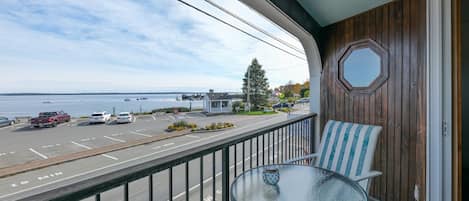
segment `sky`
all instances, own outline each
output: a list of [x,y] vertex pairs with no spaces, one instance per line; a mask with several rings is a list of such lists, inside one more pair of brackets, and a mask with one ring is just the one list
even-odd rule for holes
[[346,59],[344,63],[344,77],[352,86],[357,87],[366,87],[370,85],[379,75],[381,71],[381,60],[377,53],[373,50],[369,48],[362,48],[353,51]]
[[[272,88],[286,83],[290,80],[303,83],[309,76],[306,61],[284,53],[208,17],[174,0],[135,1],[131,0],[102,1],[88,0],[43,0],[39,1],[17,0],[4,0],[0,5],[0,71],[1,78],[0,93],[49,92],[114,92],[207,91],[212,88],[218,91],[241,91],[242,78],[252,59],[257,58],[265,71]],[[213,0],[218,4],[300,49],[304,50],[298,40],[237,0]],[[211,6],[203,0],[186,0],[186,1],[251,33],[303,57],[303,55],[268,37]]]

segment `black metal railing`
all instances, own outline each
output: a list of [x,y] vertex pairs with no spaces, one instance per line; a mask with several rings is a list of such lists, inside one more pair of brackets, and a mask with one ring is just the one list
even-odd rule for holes
[[[237,176],[247,169],[270,164],[277,164],[287,160],[309,154],[314,151],[314,130],[316,114],[309,114],[296,117],[280,123],[216,141],[207,145],[200,146],[156,159],[135,164],[109,173],[92,176],[75,182],[54,187],[48,190],[43,189],[22,200],[93,200],[100,201],[110,194],[114,197],[107,200],[123,200],[128,201],[132,197],[132,182],[138,181],[137,196],[134,200],[166,201],[181,200],[219,200],[228,201],[230,183]],[[141,183],[146,183],[144,188]]]

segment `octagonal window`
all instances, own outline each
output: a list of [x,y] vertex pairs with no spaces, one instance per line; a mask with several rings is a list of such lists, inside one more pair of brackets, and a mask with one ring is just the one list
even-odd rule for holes
[[370,48],[366,48],[356,49],[352,51],[344,61],[343,66],[343,78],[353,87],[367,87],[371,85],[376,78],[380,75],[381,71],[381,59],[379,55],[374,51]]

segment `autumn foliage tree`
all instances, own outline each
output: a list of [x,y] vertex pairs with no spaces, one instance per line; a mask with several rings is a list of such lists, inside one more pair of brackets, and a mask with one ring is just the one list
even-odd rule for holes
[[276,87],[276,91],[278,91],[283,94],[286,98],[291,97],[292,97],[296,94],[300,95],[302,97],[307,97],[306,94],[307,90],[309,93],[309,81],[305,81],[304,83],[294,83],[293,81],[289,81],[288,83],[277,88]]

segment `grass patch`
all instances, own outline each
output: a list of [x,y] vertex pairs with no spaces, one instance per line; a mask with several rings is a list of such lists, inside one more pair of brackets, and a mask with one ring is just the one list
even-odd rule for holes
[[241,111],[243,112],[239,112],[235,114],[244,115],[268,115],[277,114],[277,112],[273,111],[253,111],[249,112],[245,111]]
[[154,113],[150,112],[136,112],[131,114],[135,115],[151,115]]
[[162,112],[167,113],[173,113],[174,111],[183,112],[188,112],[190,111],[189,108],[183,107],[173,107],[169,108],[164,108],[156,109],[152,110],[152,113]]
[[278,110],[285,113],[291,112],[294,110],[290,108],[282,108],[278,109]]

